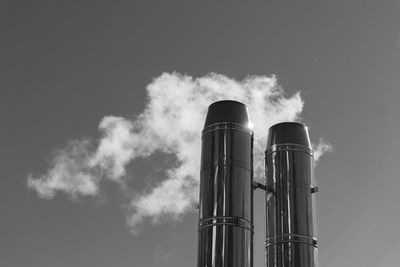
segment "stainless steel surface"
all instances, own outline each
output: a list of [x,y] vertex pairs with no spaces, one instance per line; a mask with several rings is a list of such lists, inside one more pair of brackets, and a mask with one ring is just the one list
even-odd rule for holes
[[198,237],[198,267],[253,267],[253,222],[252,155],[253,133],[247,126],[246,118],[242,121],[234,118],[227,122],[223,120],[227,117],[223,117],[212,120],[207,118],[205,128],[202,135],[201,173],[200,182],[199,222]]
[[271,127],[269,133],[269,139],[266,154],[266,186],[272,189],[272,193],[266,192],[266,267],[317,267],[317,243],[315,227],[314,200],[312,189],[314,185],[313,171],[314,167],[313,152],[310,145],[307,128],[301,124],[293,123],[283,123]]

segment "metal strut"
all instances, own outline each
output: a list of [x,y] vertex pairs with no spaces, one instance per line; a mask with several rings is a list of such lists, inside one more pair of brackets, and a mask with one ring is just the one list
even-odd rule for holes
[[257,182],[253,181],[253,190],[260,189],[266,191],[268,193],[274,193],[274,191],[272,187],[264,185],[264,184]]

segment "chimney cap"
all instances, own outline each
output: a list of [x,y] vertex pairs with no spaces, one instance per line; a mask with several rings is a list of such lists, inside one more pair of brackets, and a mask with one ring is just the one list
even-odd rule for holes
[[267,150],[274,145],[279,144],[285,144],[289,143],[294,144],[303,145],[311,148],[311,144],[310,140],[307,126],[303,124],[296,122],[284,122],[273,125],[269,128],[267,146]]
[[243,125],[248,127],[249,123],[249,118],[247,109],[246,105],[240,102],[232,100],[224,100],[218,101],[213,103],[209,106],[205,122],[204,128],[205,128],[213,124],[220,123],[235,123]]

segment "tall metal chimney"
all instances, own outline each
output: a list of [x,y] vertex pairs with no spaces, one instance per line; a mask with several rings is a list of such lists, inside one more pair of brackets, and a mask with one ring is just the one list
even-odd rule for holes
[[246,106],[240,102],[232,101],[219,101],[210,105],[208,111],[204,128],[202,132],[202,144],[200,190],[198,237],[198,267],[253,267],[253,170],[252,159],[253,133],[249,127],[249,119]]
[[269,130],[266,154],[266,188],[270,189],[266,193],[266,267],[317,267],[317,245],[315,224],[314,203],[313,193],[317,191],[314,182],[314,176],[313,172],[314,166],[313,154],[308,133],[307,127],[298,123],[287,122],[274,125]]

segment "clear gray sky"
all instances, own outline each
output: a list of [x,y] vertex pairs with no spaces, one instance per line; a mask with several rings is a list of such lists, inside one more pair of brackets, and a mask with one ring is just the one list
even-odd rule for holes
[[[142,111],[146,102],[146,85],[162,73],[175,71],[199,77],[214,71],[239,80],[249,75],[275,74],[288,96],[300,91],[305,104],[301,118],[310,128],[311,137],[316,142],[321,135],[334,146],[335,151],[325,155],[318,164],[316,174],[320,191],[317,198],[317,214],[320,266],[385,267],[397,266],[400,252],[400,178],[400,104],[400,2],[396,0],[371,1],[367,0],[307,1],[296,3],[285,1],[85,1],[12,1],[2,0],[0,7],[0,266],[13,267],[110,267],[196,266],[197,232],[197,213],[188,213],[178,222],[142,225],[139,235],[129,233],[122,205],[124,196],[114,184],[106,184],[101,197],[85,197],[73,200],[60,193],[51,200],[40,199],[26,184],[29,173],[43,173],[48,167],[54,150],[63,146],[71,139],[98,136],[98,123],[106,115],[133,117]],[[257,192],[255,202],[255,266],[263,266],[263,213],[262,192]],[[135,168],[136,174],[146,180],[146,170],[153,167],[144,163],[143,168]]]

